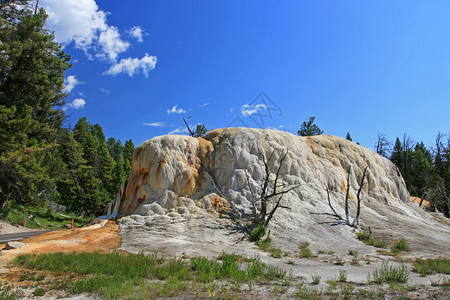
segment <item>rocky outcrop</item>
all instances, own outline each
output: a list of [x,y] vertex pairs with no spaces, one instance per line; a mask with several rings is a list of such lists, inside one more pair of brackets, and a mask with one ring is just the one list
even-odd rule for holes
[[[132,228],[143,228],[142,235],[151,234],[155,240],[158,236],[165,241],[178,241],[181,250],[185,244],[205,241],[206,236],[224,241],[231,223],[226,213],[233,209],[238,210],[241,216],[249,215],[254,204],[259,207],[256,195],[260,194],[266,174],[264,160],[268,161],[272,184],[282,156],[288,152],[280,167],[278,184],[286,187],[299,186],[283,196],[282,205],[286,207],[278,209],[269,226],[274,242],[291,243],[284,248],[298,249],[298,242],[306,241],[317,247],[328,247],[330,240],[346,249],[352,244],[359,245],[350,226],[337,226],[343,223],[334,217],[328,204],[326,188],[330,190],[331,203],[339,215],[344,216],[344,204],[347,182],[347,172],[350,167],[350,223],[356,215],[356,196],[364,169],[367,167],[366,179],[361,193],[362,205],[360,220],[363,227],[371,226],[373,230],[388,236],[411,237],[412,243],[431,236],[430,231],[437,236],[448,235],[450,230],[437,226],[426,213],[412,205],[404,182],[398,170],[393,163],[368,149],[339,137],[325,135],[308,137],[300,137],[283,131],[242,128],[227,128],[210,131],[202,138],[172,135],[156,137],[141,144],[133,154],[132,173],[122,185],[115,201],[108,206],[107,217],[131,216],[120,221],[124,243],[135,243],[137,234]],[[222,228],[223,232],[215,231],[210,228]],[[167,249],[174,249],[173,245]]]
[[298,185],[300,187],[288,193],[284,201],[292,206],[293,211],[303,207],[314,207],[320,204],[323,212],[327,212],[326,195],[325,189],[330,188],[333,202],[339,210],[342,205],[347,185],[347,170],[351,169],[349,197],[354,203],[364,168],[368,167],[365,184],[362,191],[363,205],[375,208],[381,205],[392,205],[396,207],[402,207],[409,203],[409,196],[402,178],[394,164],[364,147],[338,137],[325,135],[308,137],[295,136],[287,132],[242,128],[229,128],[210,131],[202,138],[172,135],[156,137],[145,142],[137,148],[133,156],[132,173],[122,186],[115,202],[108,207],[109,215],[120,216],[135,214],[142,215],[165,214],[194,214],[217,211],[231,206],[236,207],[245,212],[250,212],[252,205],[252,193],[257,194],[261,189],[265,175],[264,162],[272,155],[269,164],[269,171],[276,173],[282,154],[288,152],[280,170],[280,183],[286,186]]

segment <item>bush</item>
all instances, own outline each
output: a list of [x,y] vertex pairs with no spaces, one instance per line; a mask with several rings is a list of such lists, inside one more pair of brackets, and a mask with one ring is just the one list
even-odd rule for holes
[[252,241],[257,242],[261,240],[261,239],[265,234],[265,229],[263,225],[258,225],[258,226],[252,229],[250,233],[251,242]]

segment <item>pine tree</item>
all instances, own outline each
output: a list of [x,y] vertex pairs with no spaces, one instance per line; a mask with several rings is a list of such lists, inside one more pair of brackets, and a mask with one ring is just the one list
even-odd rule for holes
[[403,167],[403,148],[401,143],[398,137],[397,136],[391,155],[390,159],[401,171]]
[[310,117],[308,121],[303,122],[301,128],[298,132],[298,135],[303,136],[309,136],[320,135],[324,132],[315,124],[314,123],[315,117]]
[[125,167],[124,170],[127,175],[127,176],[131,174],[132,160],[135,148],[135,147],[131,139],[125,142],[124,148],[124,152],[123,158],[125,163]]
[[55,194],[57,170],[61,167],[60,162],[54,152],[57,131],[61,126],[64,116],[62,108],[66,94],[62,92],[64,79],[64,72],[70,67],[68,55],[61,51],[61,46],[55,42],[52,34],[44,28],[47,16],[42,9],[36,12],[29,8],[31,1],[21,0],[10,0],[0,2],[0,164],[0,211],[10,201],[30,205],[41,205],[48,197],[49,193]]
[[349,133],[350,132],[347,132],[346,139],[347,140],[352,141],[352,139]]

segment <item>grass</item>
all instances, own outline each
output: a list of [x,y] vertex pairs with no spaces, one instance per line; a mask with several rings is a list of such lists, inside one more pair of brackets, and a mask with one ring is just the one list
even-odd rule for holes
[[309,247],[309,242],[302,242],[299,247],[300,249],[300,257],[305,258],[309,258],[313,257],[313,255],[311,251],[308,247]]
[[[49,229],[66,228],[66,225],[71,223],[72,219],[74,219],[74,227],[80,227],[88,223],[91,219],[77,216],[74,214],[67,213],[63,213],[64,216],[57,212],[52,211],[50,208],[27,208],[20,206],[16,208],[8,208],[6,212],[2,213],[2,218],[9,223],[13,225],[20,225],[28,228],[35,229]],[[38,223],[34,222],[37,221]],[[38,222],[40,225],[39,227]]]
[[0,300],[12,300],[19,299],[21,295],[21,294],[8,285],[4,285],[0,284]]
[[282,250],[278,248],[272,246],[272,242],[270,238],[267,238],[263,240],[256,243],[259,247],[261,249],[266,252],[271,253],[271,255],[275,258],[281,258],[283,255]]
[[450,259],[448,258],[423,259],[417,258],[413,264],[413,271],[418,273],[423,277],[430,274],[437,273],[446,274],[450,274]]
[[60,281],[54,280],[54,288],[65,289],[75,294],[86,292],[99,294],[107,298],[115,299],[127,295],[133,295],[139,298],[151,298],[165,296],[172,296],[193,286],[213,283],[217,280],[231,282],[237,289],[246,281],[250,285],[254,282],[270,282],[286,279],[286,272],[277,267],[269,266],[261,262],[259,258],[245,259],[238,255],[224,253],[216,260],[199,257],[195,257],[188,261],[177,259],[165,259],[159,258],[154,254],[148,256],[141,253],[136,255],[117,252],[107,254],[93,253],[72,253],[66,254],[60,253],[18,256],[13,263],[32,269],[59,272],[67,274],[78,274],[76,278],[67,277]]
[[383,262],[382,267],[373,271],[372,275],[368,274],[368,282],[374,282],[378,284],[385,283],[407,283],[409,276],[409,272],[406,266],[402,265],[398,267],[389,266],[387,262]]
[[402,238],[393,244],[390,249],[391,249],[391,253],[394,255],[398,255],[400,252],[404,251],[408,251],[410,250],[405,239]]
[[387,246],[387,242],[384,239],[384,238],[380,240],[375,238],[374,236],[364,231],[360,232],[358,232],[357,235],[358,239],[365,243],[366,244],[379,248],[384,248]]
[[311,275],[312,280],[312,284],[316,285],[320,283],[321,280],[321,276],[316,274],[312,274],[314,275]]
[[339,276],[337,281],[342,282],[346,282],[347,280],[347,272],[344,270],[339,270]]

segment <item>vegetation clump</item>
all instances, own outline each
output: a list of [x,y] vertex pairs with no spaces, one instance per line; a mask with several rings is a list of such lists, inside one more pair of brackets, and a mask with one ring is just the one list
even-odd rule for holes
[[410,250],[405,239],[402,238],[396,242],[391,246],[391,250],[392,254],[396,255],[403,251],[408,251]]
[[[223,281],[231,281],[238,287],[245,282],[251,284],[255,281],[266,282],[286,279],[286,272],[277,267],[268,266],[261,262],[259,258],[245,259],[238,255],[223,253],[216,261],[202,257],[196,257],[188,261],[180,259],[166,259],[160,258],[153,254],[147,256],[141,253],[136,255],[117,252],[107,254],[95,253],[59,253],[32,255],[21,255],[16,258],[14,263],[32,269],[61,272],[69,274],[80,274],[75,281],[69,277],[57,283],[54,287],[65,289],[76,294],[84,292],[98,293],[108,298],[118,298],[125,295],[135,294],[139,297],[149,298],[163,296],[173,296],[193,285],[211,284],[218,280]],[[162,280],[163,282],[153,280]]]
[[368,282],[374,282],[378,284],[385,283],[407,283],[409,276],[409,272],[406,266],[402,265],[398,267],[389,266],[387,262],[383,262],[382,267],[373,271],[372,275],[368,274]]
[[435,273],[450,274],[450,259],[446,258],[435,258],[423,259],[417,258],[413,264],[413,271],[419,273],[423,278],[427,275]]
[[358,239],[365,243],[365,244],[373,246],[379,248],[385,248],[387,244],[387,243],[384,239],[380,240],[375,238],[371,233],[368,233],[364,231],[360,231],[362,232],[357,232],[357,235]]

